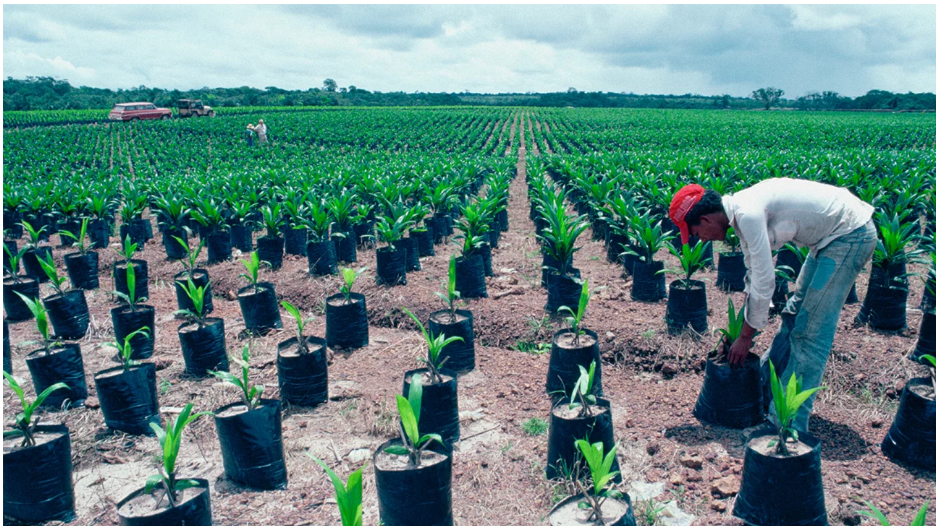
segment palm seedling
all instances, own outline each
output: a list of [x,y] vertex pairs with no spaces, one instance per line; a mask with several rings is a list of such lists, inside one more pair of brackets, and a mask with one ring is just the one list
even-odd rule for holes
[[334,487],[336,496],[336,502],[338,506],[343,526],[363,526],[362,517],[363,513],[362,504],[362,473],[366,466],[360,468],[349,475],[347,483],[343,483],[336,473],[322,461],[314,457],[307,452],[308,456],[318,463],[327,473]]
[[449,312],[450,316],[450,321],[456,322],[456,313],[460,292],[456,290],[456,259],[455,255],[451,255],[448,270],[448,280],[443,285],[446,291],[444,292],[434,292],[442,301],[444,305]]
[[335,221],[337,232],[346,233],[352,229],[352,225],[355,220],[354,211],[355,211],[354,198],[354,193],[344,191],[326,201],[326,207],[331,214]]
[[[925,249],[919,247],[911,248],[912,244],[921,238],[916,231],[917,225],[912,223],[903,223],[898,215],[894,215],[888,222],[883,216],[879,218],[880,237],[877,241],[873,256],[873,265],[881,269],[884,273],[885,287],[903,287],[908,273],[892,273],[894,267],[920,261]],[[892,283],[899,283],[898,286]]]
[[297,341],[300,354],[306,354],[309,350],[303,332],[305,325],[310,322],[315,320],[314,315],[304,320],[301,313],[292,303],[285,301],[281,301],[281,305],[296,322],[297,326]]
[[602,441],[591,444],[586,440],[581,439],[576,441],[576,445],[586,461],[591,474],[592,489],[588,491],[582,488],[578,480],[574,480],[579,491],[586,498],[578,504],[578,508],[593,510],[586,522],[594,524],[604,525],[602,510],[602,506],[607,498],[618,499],[623,495],[609,486],[619,471],[611,471],[616,456],[617,446],[613,446],[608,453],[604,453],[604,447]]
[[146,325],[126,335],[122,344],[115,341],[106,343],[106,345],[116,349],[118,352],[118,359],[120,360],[122,368],[125,370],[138,364],[136,360],[132,360],[133,348],[130,341],[139,334],[148,339],[150,335],[150,328]]
[[693,275],[709,265],[710,259],[703,257],[706,251],[707,243],[698,240],[692,248],[687,244],[683,244],[680,253],[671,245],[668,246],[669,251],[678,259],[681,266],[680,270],[670,269],[664,271],[683,274],[683,278],[677,280],[686,288],[690,288]]
[[581,295],[579,299],[577,311],[575,313],[569,306],[561,306],[557,312],[565,312],[569,315],[564,319],[573,331],[574,335],[573,345],[579,346],[579,341],[582,331],[581,323],[586,311],[591,295],[588,285],[588,279],[584,279],[582,283]]
[[[309,231],[311,237],[311,241],[322,242],[329,240],[330,236],[330,230],[334,223],[331,217],[330,210],[319,202],[312,202],[308,209],[308,218],[304,224]],[[344,233],[340,236],[345,236]]]
[[205,300],[207,287],[195,285],[190,275],[185,283],[177,280],[177,283],[183,290],[190,300],[193,306],[192,310],[184,309],[175,311],[174,314],[182,315],[191,322],[197,323],[199,330],[203,327],[206,321],[205,312]]
[[736,234],[734,228],[730,227],[727,230],[724,240],[724,244],[729,247],[731,253],[737,253],[740,251],[741,243],[739,238]]
[[558,267],[556,271],[562,275],[567,275],[568,268],[571,264],[574,253],[580,249],[574,246],[578,237],[583,233],[588,226],[585,214],[575,217],[567,215],[563,199],[563,192],[557,201],[552,201],[549,206],[541,209],[542,213],[547,221],[547,225],[538,237],[543,243],[543,251],[549,256],[554,259]]
[[67,230],[60,232],[60,236],[69,238],[75,241],[71,246],[77,247],[81,255],[85,255],[89,248],[84,243],[87,233],[88,219],[83,217],[79,234],[77,235]]
[[421,435],[418,426],[421,411],[422,399],[422,378],[420,374],[415,374],[412,378],[407,398],[400,395],[396,396],[397,405],[401,422],[400,426],[402,445],[393,445],[386,448],[385,452],[389,454],[409,457],[410,463],[414,466],[420,466],[423,452],[433,441],[443,444],[440,434],[429,434]]
[[403,236],[405,231],[411,227],[412,222],[406,214],[392,218],[381,216],[375,226],[379,239],[387,244],[391,250],[396,250],[395,243],[399,241]]
[[229,357],[232,361],[241,367],[241,373],[240,377],[225,371],[207,371],[220,380],[220,385],[237,388],[240,392],[241,399],[248,411],[254,410],[260,403],[262,393],[265,387],[262,385],[253,385],[249,380],[249,371],[250,349],[250,345],[244,345],[242,349],[241,358],[233,357]]
[[147,301],[146,297],[138,298],[136,288],[136,272],[133,265],[127,265],[126,272],[127,294],[119,291],[113,291],[112,293],[127,304],[131,311],[137,312],[138,307],[138,303]]
[[120,249],[114,249],[114,251],[124,258],[124,262],[128,268],[133,267],[132,260],[139,246],[137,243],[131,241],[130,235],[127,235]]
[[[890,522],[884,514],[870,501],[864,501],[867,506],[871,510],[867,511],[857,511],[858,514],[875,519],[879,522],[881,526],[891,526]],[[926,501],[919,510],[909,526],[925,526],[926,518],[930,501]]]
[[67,384],[60,382],[47,387],[35,400],[31,402],[26,398],[25,393],[16,378],[4,371],[3,376],[7,383],[17,395],[21,403],[23,411],[17,414],[12,430],[3,430],[3,436],[4,440],[21,436],[23,437],[22,447],[28,447],[36,445],[33,434],[37,425],[32,419],[35,412],[50,395],[57,390],[69,388]]
[[191,213],[191,209],[187,206],[185,198],[172,194],[166,197],[155,197],[155,207],[160,213],[159,225],[165,230],[177,230],[182,228],[185,224]]
[[198,245],[193,251],[182,238],[174,236],[175,240],[185,249],[186,257],[181,261],[185,269],[185,276],[192,277],[195,269],[197,260],[202,250],[205,246],[204,238],[200,240]]
[[775,369],[774,365],[770,360],[771,389],[776,416],[776,427],[778,438],[769,442],[768,447],[776,447],[776,453],[784,457],[789,455],[787,443],[789,438],[798,441],[798,431],[792,427],[792,423],[803,403],[817,391],[826,387],[816,387],[802,391],[801,379],[793,372],[786,387],[784,390]]
[[32,299],[18,292],[14,292],[21,298],[35,318],[38,330],[42,339],[42,343],[43,349],[47,354],[51,354],[53,346],[60,344],[60,340],[53,337],[50,332],[50,324],[46,308],[40,303],[38,299]]
[[253,292],[257,294],[259,282],[258,276],[260,267],[262,262],[266,262],[260,260],[256,251],[250,253],[249,258],[240,261],[245,268],[247,272],[246,274],[240,274],[240,277],[247,279],[249,283],[249,285],[253,287]]
[[745,319],[744,315],[745,311],[745,304],[743,304],[737,313],[731,297],[728,301],[728,307],[727,311],[728,317],[728,322],[726,328],[720,328],[715,331],[721,334],[721,340],[727,352],[731,346],[739,337],[741,333]]
[[67,287],[63,289],[63,285],[68,281],[68,279],[59,275],[58,271],[55,265],[51,254],[44,257],[37,255],[37,260],[49,279],[50,283],[54,290],[56,295],[64,295],[69,290]]
[[19,250],[15,255],[4,242],[3,247],[4,251],[9,259],[9,269],[5,270],[16,284],[22,282],[22,276],[19,274],[20,264],[25,254],[29,250],[29,246],[25,246]]
[[[157,488],[161,489],[169,504],[169,508],[174,508],[178,504],[180,492],[186,489],[199,486],[197,481],[190,479],[179,479],[176,474],[176,462],[181,445],[182,435],[185,427],[203,415],[212,415],[211,411],[192,414],[193,403],[188,403],[183,409],[175,420],[170,416],[167,421],[167,426],[165,430],[156,423],[150,423],[150,427],[154,430],[162,450],[161,465],[158,474],[150,476],[146,482],[145,493],[153,493]],[[162,495],[157,501],[157,507],[162,501]]]
[[32,223],[26,220],[19,223],[27,234],[28,240],[25,247],[29,249],[37,249],[42,239],[42,235],[49,227],[45,225],[41,226],[38,230],[33,227]]
[[194,208],[191,212],[192,217],[207,230],[208,234],[225,231],[229,226],[224,216],[222,209],[214,198],[207,197],[194,204]]
[[356,270],[349,268],[343,268],[342,271],[343,282],[340,287],[340,291],[344,297],[346,305],[347,304],[351,303],[351,295],[353,286],[357,278],[363,274],[369,268],[363,267]]
[[580,371],[580,375],[571,391],[570,396],[569,409],[581,408],[579,416],[584,417],[592,416],[592,410],[591,405],[596,404],[596,398],[593,392],[595,380],[596,361],[591,361],[589,371],[581,365],[577,365]]
[[416,358],[421,362],[427,365],[430,375],[430,384],[443,382],[440,370],[449,358],[439,360],[440,353],[449,344],[455,342],[463,342],[464,338],[457,336],[447,337],[443,334],[431,337],[423,325],[409,309],[401,307],[402,309],[419,327],[426,342],[428,347],[428,359]]
[[632,229],[633,235],[638,251],[631,248],[626,248],[626,253],[634,255],[646,264],[650,264],[653,260],[656,254],[673,236],[662,231],[661,225],[660,221],[653,224],[647,216],[638,216],[633,218]]
[[268,237],[272,237],[276,238],[281,236],[281,227],[282,217],[281,212],[282,206],[277,203],[265,205],[261,210],[264,227]]

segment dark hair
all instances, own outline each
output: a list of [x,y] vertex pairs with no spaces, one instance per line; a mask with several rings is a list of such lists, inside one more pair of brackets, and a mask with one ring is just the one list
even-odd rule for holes
[[709,214],[719,212],[724,212],[721,195],[712,189],[707,189],[701,199],[691,209],[686,215],[684,220],[689,227],[700,224],[700,217]]

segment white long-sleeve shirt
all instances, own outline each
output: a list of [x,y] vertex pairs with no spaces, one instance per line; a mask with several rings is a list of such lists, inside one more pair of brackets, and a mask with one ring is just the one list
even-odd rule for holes
[[863,226],[871,219],[874,209],[845,189],[812,181],[786,178],[767,179],[733,195],[723,196],[722,201],[726,215],[740,240],[747,270],[746,280],[747,306],[745,317],[748,324],[755,329],[766,327],[775,285],[775,273],[772,252],[791,242],[800,247],[809,247],[813,256],[836,238]]

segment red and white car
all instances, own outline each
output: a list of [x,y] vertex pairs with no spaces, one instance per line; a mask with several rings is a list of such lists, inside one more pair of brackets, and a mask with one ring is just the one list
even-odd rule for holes
[[145,102],[131,102],[129,103],[119,103],[114,106],[109,114],[109,119],[116,121],[134,121],[148,119],[168,119],[172,117],[172,111],[167,108],[156,107],[153,103]]

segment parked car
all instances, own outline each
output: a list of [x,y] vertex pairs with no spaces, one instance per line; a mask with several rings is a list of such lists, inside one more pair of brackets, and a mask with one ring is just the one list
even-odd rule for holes
[[214,117],[215,113],[211,106],[203,105],[202,100],[200,99],[180,99],[177,104],[177,113],[178,117],[199,117],[203,116]]
[[172,111],[167,108],[156,107],[153,103],[143,102],[132,102],[130,103],[119,103],[114,106],[109,114],[109,119],[116,121],[133,121],[145,119],[168,119],[172,117]]

